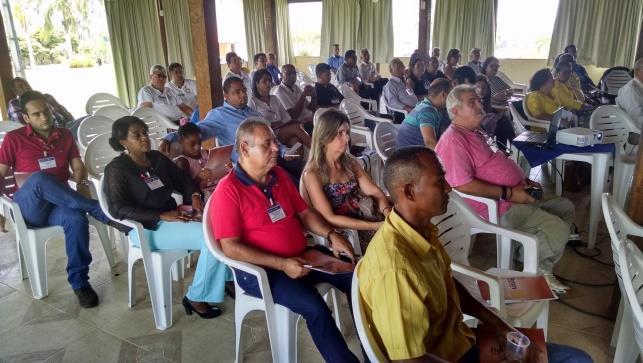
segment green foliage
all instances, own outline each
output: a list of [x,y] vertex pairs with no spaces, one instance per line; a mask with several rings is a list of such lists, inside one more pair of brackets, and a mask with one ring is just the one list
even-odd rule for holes
[[94,67],[95,63],[94,59],[87,56],[76,56],[70,60],[69,65],[70,68],[87,68]]

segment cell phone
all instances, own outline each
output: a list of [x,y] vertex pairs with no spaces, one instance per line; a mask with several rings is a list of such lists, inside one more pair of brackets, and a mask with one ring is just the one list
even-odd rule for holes
[[540,188],[533,186],[531,186],[527,188],[526,187],[525,191],[536,200],[542,200],[543,196],[543,190]]

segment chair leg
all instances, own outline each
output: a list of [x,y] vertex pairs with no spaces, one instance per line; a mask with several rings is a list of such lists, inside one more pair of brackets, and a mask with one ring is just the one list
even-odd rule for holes
[[124,256],[128,256],[129,248],[129,240],[127,236],[123,233],[120,233],[120,241],[122,252]]
[[548,327],[549,307],[549,302],[546,302],[540,314],[537,319],[536,324],[537,328],[539,328],[543,330],[545,341],[547,340]]
[[154,316],[157,329],[161,330],[165,330],[172,325],[172,304],[171,265],[164,265],[160,256],[153,256],[151,263],[144,263]]
[[16,245],[19,263],[20,265],[21,279],[24,280],[28,278],[29,277],[25,261],[25,259],[20,242],[17,238],[16,240]]
[[615,347],[616,347],[620,332],[622,323],[624,306],[625,304],[623,296],[621,296],[621,297],[617,314],[614,327],[613,332],[610,343],[610,346]]
[[[271,349],[277,348],[279,358],[278,362],[285,362],[292,363],[297,362],[297,323],[299,316],[288,309],[279,305],[275,305],[276,324],[277,330],[280,333],[271,336]],[[273,343],[273,337],[275,337],[276,343]]]
[[185,270],[185,262],[183,258],[178,260],[173,263],[171,268],[172,280],[175,281],[179,281],[183,279],[184,278]]
[[128,288],[129,292],[128,301],[128,305],[131,309],[136,303],[136,287],[135,270],[135,266],[136,260],[132,255],[128,255]]
[[[236,358],[235,363],[243,363],[243,336],[242,331],[243,321],[248,312],[247,310],[240,307],[241,303],[235,303],[235,339],[236,345],[235,350]],[[239,298],[244,299],[241,297],[237,297]]]
[[104,250],[108,261],[111,267],[115,267],[115,260],[113,252],[112,241],[109,236],[108,230],[107,226],[94,218],[90,217],[89,219],[90,223],[96,230],[98,234],[99,238]]
[[46,241],[37,241],[30,235],[22,244],[22,250],[30,281],[33,297],[36,299],[42,299],[48,295],[47,267],[46,260]]
[[614,358],[613,362],[634,363],[638,354],[637,347],[635,340],[634,325],[634,318],[626,301],[624,304],[622,323],[620,325]]

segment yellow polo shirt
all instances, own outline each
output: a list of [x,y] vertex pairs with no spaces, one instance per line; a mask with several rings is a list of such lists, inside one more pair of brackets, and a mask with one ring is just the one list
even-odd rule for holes
[[526,106],[529,114],[536,118],[544,114],[550,116],[562,105],[552,97],[546,95],[540,91],[532,91],[526,95]]
[[569,86],[562,82],[555,80],[554,82],[554,86],[551,92],[554,99],[562,105],[565,109],[576,111],[581,109],[583,102],[579,101],[576,97],[573,91]]
[[390,360],[412,359],[431,353],[450,361],[457,361],[474,345],[475,337],[471,330],[464,324],[457,291],[451,274],[450,259],[438,240],[436,227],[432,226],[421,234],[416,231],[409,225],[393,210],[372,239],[365,255],[358,266],[357,273],[360,283],[360,296],[363,302],[368,323],[375,328],[373,335]]

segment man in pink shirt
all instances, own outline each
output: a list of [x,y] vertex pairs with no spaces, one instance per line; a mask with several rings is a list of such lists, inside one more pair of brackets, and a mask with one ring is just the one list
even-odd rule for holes
[[[527,178],[520,167],[502,152],[491,148],[488,136],[481,130],[480,125],[485,115],[480,98],[473,86],[463,85],[453,88],[447,99],[447,108],[452,124],[442,136],[436,147],[436,151],[445,167],[446,178],[450,185],[459,191],[467,194],[499,200],[500,225],[536,235],[538,240],[539,267],[553,289],[561,293],[570,288],[558,281],[552,274],[553,265],[561,258],[570,233],[570,225],[574,217],[574,205],[568,200],[557,196],[541,201],[537,201],[525,191],[530,186],[541,187],[538,183]],[[471,200],[466,200],[483,218],[488,219],[488,213],[484,204]]]

